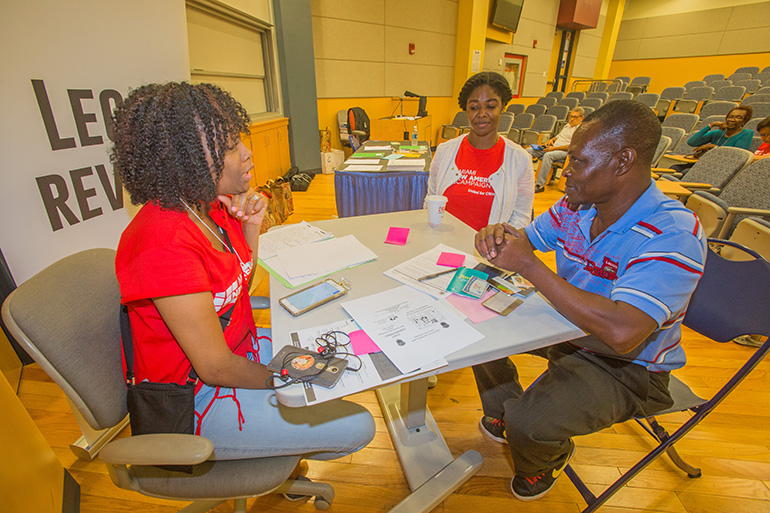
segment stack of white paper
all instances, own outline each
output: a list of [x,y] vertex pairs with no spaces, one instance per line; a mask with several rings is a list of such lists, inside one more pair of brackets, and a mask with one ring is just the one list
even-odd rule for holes
[[401,159],[388,161],[388,170],[421,170],[425,168],[426,164],[425,159],[417,159],[403,158]]
[[273,257],[281,250],[332,238],[332,234],[315,227],[304,221],[298,224],[293,224],[277,227],[259,236],[259,258],[263,260]]
[[321,277],[325,276],[341,269],[358,265],[376,259],[377,255],[361,243],[352,235],[339,238],[335,238],[296,247],[288,248],[278,251],[276,257],[265,262],[270,268],[288,283],[292,288]]
[[443,244],[439,244],[435,248],[402,263],[384,272],[384,275],[438,299],[446,297],[451,293],[446,291],[453,276],[451,273],[422,281],[418,278],[450,269],[436,264],[442,252],[456,253],[464,255],[463,267],[472,268],[476,266],[478,262],[477,258],[464,252],[455,249]]

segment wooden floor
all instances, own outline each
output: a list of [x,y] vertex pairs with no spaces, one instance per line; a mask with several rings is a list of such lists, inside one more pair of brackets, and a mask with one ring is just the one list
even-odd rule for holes
[[[703,478],[689,479],[662,456],[600,510],[606,513],[656,512],[691,513],[747,513],[770,512],[770,392],[767,385],[770,374],[770,362],[765,362],[709,417],[676,446],[687,461],[703,469]],[[586,506],[567,478],[560,480],[549,495],[540,500],[526,503],[515,500],[508,489],[512,473],[508,447],[488,440],[479,433],[477,423],[482,411],[470,369],[440,375],[438,386],[429,393],[429,405],[454,456],[473,448],[485,457],[481,471],[435,509],[433,513],[483,513],[495,511],[574,513]],[[181,503],[150,498],[114,487],[101,463],[77,461],[66,446],[80,435],[62,393],[36,365],[24,369],[20,398],[55,451],[81,487],[83,513],[124,512],[173,512],[183,507]],[[309,477],[333,484],[337,495],[330,511],[341,513],[386,512],[409,492],[372,391],[352,397],[371,411],[378,425],[374,442],[356,454],[331,462],[309,462]],[[633,423],[626,423],[577,440],[577,451],[572,464],[596,494],[651,449],[651,438]],[[732,343],[715,344],[687,331],[683,339],[690,363],[676,374],[697,391],[711,395],[752,350]],[[295,194],[296,211],[288,222],[312,221],[335,216],[333,175],[318,175],[307,192]],[[311,502],[288,502],[278,495],[249,500],[249,512],[315,512]],[[530,356],[516,356],[522,377],[528,384],[545,368],[541,360]],[[544,211],[561,195],[549,187],[535,198],[535,213]],[[269,326],[269,314],[257,317],[259,325]],[[223,513],[233,511],[231,502],[214,510]],[[260,293],[268,293],[266,279],[257,288]],[[673,415],[668,420],[681,421],[686,415]]]

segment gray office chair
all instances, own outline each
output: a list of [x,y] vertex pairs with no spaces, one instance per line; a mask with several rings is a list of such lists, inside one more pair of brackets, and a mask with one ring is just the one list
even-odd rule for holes
[[609,97],[609,93],[601,91],[594,91],[596,92],[591,92],[587,95],[586,99],[599,98],[602,102],[606,102]]
[[[718,194],[737,174],[753,160],[753,153],[741,148],[721,146],[712,149],[707,152],[695,163],[681,180],[676,173],[672,175],[662,175],[660,179],[667,179],[677,181],[684,187],[697,190],[706,189],[714,194]],[[693,184],[708,184],[703,186]]]
[[704,118],[699,120],[696,124],[693,130],[696,131],[701,130],[705,126],[710,125],[715,122],[721,122],[725,121],[725,116],[721,114],[717,114],[715,115],[710,115]]
[[656,93],[641,93],[634,97],[633,99],[653,109],[656,107],[660,98],[660,95]]
[[556,105],[551,107],[547,110],[546,114],[555,116],[557,119],[557,121],[561,121],[566,120],[570,112],[570,107],[567,105]]
[[747,105],[751,105],[757,103],[770,103],[770,94],[755,94],[745,98],[741,104]]
[[580,106],[583,108],[584,112],[584,117],[585,117],[594,112],[596,110],[592,107],[588,106]]
[[770,159],[760,159],[750,164],[725,185],[718,196],[706,191],[697,191],[687,199],[686,206],[697,214],[700,220],[706,236],[716,236],[726,239],[738,223],[749,215],[761,216],[770,219],[770,196],[766,191],[766,184],[770,182]]
[[753,111],[753,116],[761,119],[770,116],[770,102],[758,102],[751,104]]
[[507,136],[508,139],[514,142],[519,143],[522,131],[531,127],[534,121],[535,117],[532,113],[523,113],[516,116]]
[[551,107],[557,104],[558,100],[557,98],[551,97],[545,96],[547,97],[542,97],[537,100],[536,104],[538,105],[542,105],[546,107],[546,109]]
[[569,93],[564,97],[569,98],[576,98],[580,104],[586,97],[586,93],[584,92],[578,91],[574,91]]
[[707,86],[695,87],[687,90],[683,98],[677,101],[674,106],[674,112],[694,113],[702,103],[709,100],[714,92],[714,88]]
[[350,135],[348,129],[347,114],[347,110],[339,110],[337,113],[337,122],[341,144],[344,148],[345,146],[350,147]]
[[688,91],[692,88],[695,87],[702,87],[707,85],[706,82],[702,81],[690,81],[686,83],[685,84],[685,90]]
[[551,91],[546,94],[546,97],[550,97],[554,98],[558,101],[562,99],[564,97],[564,93],[560,91]]
[[525,113],[529,113],[535,116],[539,116],[545,114],[547,107],[541,104],[531,104],[525,109]]
[[[671,139],[671,143],[667,150],[667,151],[671,151],[678,146],[684,137],[686,133],[684,129],[678,127],[670,126],[662,126],[661,129],[663,135]],[[652,167],[657,167],[657,163]]]
[[767,87],[761,87],[754,93],[752,94],[766,95],[770,95],[770,86],[765,86]]
[[748,66],[744,67],[741,67],[737,69],[736,69],[734,73],[747,73],[753,76],[759,73],[760,69],[758,66]]
[[654,108],[657,112],[659,117],[662,118],[667,114],[670,107],[675,101],[681,99],[687,90],[683,87],[667,87],[661,92],[660,97]]
[[652,78],[648,76],[639,76],[633,78],[624,91],[630,93],[634,96],[646,92]]
[[709,101],[709,103],[716,101],[729,101],[740,102],[746,92],[746,88],[743,86],[734,85],[732,86],[727,86],[719,88],[715,88],[715,92],[713,96]]
[[738,82],[736,81],[746,80],[754,78],[754,73],[736,72],[726,78],[729,80],[733,83]]
[[[115,250],[91,249],[65,257],[24,282],[8,296],[2,307],[2,317],[11,334],[64,392],[90,429],[102,430],[123,422],[126,417],[126,389],[121,362],[121,348],[118,315],[120,295],[114,271]],[[186,513],[208,511],[226,500],[235,499],[235,513],[246,513],[246,498],[275,492],[314,496],[316,508],[327,509],[335,493],[329,484],[287,479],[300,460],[299,455],[226,461],[212,461],[213,446],[207,438],[192,435],[159,434],[135,436],[113,440],[102,447],[99,457],[105,464],[112,480],[119,487],[154,497],[195,502],[182,510]],[[192,465],[192,474],[163,470],[153,465]]]
[[515,118],[513,114],[505,112],[500,114],[497,130],[499,135],[505,136],[507,134],[511,127]]
[[725,79],[725,75],[723,74],[709,74],[704,77],[703,80],[706,84],[710,84],[712,82]]
[[697,114],[687,113],[673,113],[667,117],[662,123],[662,126],[672,126],[681,128],[688,132],[692,131],[699,120],[699,116]]
[[770,86],[770,71],[764,71],[754,77],[755,79],[760,80],[762,86]]
[[535,118],[535,119],[531,128],[522,130],[519,143],[525,147],[532,144],[543,144],[552,137],[553,130],[557,120],[555,116],[546,114],[544,114]]
[[734,84],[736,86],[741,86],[745,88],[745,94],[750,95],[756,93],[759,89],[761,85],[761,81],[754,79],[743,80],[739,81]]
[[661,135],[661,137],[655,151],[653,159],[651,163],[651,167],[656,167],[661,158],[671,145],[672,143],[672,139],[665,135]]
[[749,151],[753,153],[760,147],[763,142],[762,138],[758,135],[754,135],[752,139],[752,143],[750,144]]
[[604,101],[599,98],[587,98],[582,100],[579,105],[584,108],[589,107],[595,109],[593,110],[598,110],[603,105]]
[[505,112],[513,113],[516,117],[520,114],[524,113],[525,109],[525,105],[521,104],[509,104],[506,109]]
[[612,93],[607,100],[607,102],[609,102],[619,100],[632,100],[634,97],[633,93],[629,92],[615,92],[617,93]]
[[744,128],[753,131],[751,132],[755,132],[758,125],[764,118],[757,116],[753,116],[744,126]]
[[709,82],[707,85],[711,87],[716,91],[724,87],[731,86],[734,84],[731,80],[714,80],[716,81]]
[[581,101],[577,98],[573,97],[566,97],[564,98],[558,102],[558,105],[565,105],[571,110],[578,106],[580,102]]
[[726,101],[710,101],[702,107],[699,113],[700,119],[704,119],[710,116],[718,115],[725,116],[734,108],[738,106],[738,102]]
[[461,111],[456,113],[451,124],[449,125],[442,125],[441,137],[448,140],[456,137],[462,134],[463,132],[469,125],[468,117],[465,111]]

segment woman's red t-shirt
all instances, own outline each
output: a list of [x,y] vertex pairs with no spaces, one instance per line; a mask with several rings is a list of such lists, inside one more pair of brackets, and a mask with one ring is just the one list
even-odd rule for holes
[[447,188],[442,194],[448,198],[446,210],[472,228],[478,230],[488,225],[489,217],[495,193],[491,186],[489,179],[490,175],[499,170],[503,163],[505,144],[502,138],[498,138],[497,144],[488,149],[478,149],[472,146],[466,137],[461,143],[456,156],[455,163],[461,173],[461,177],[458,181]]
[[244,238],[240,222],[227,214],[218,201],[211,207],[210,215],[217,225],[226,230],[237,255],[216,250],[197,226],[183,213],[166,210],[151,204],[144,205],[122,234],[116,256],[116,271],[120,287],[122,303],[128,306],[134,350],[134,367],[136,382],[144,381],[185,384],[191,368],[190,363],[159,314],[151,298],[203,292],[211,292],[213,305],[218,315],[222,315],[235,303],[230,322],[224,333],[226,343],[233,353],[245,356],[252,349],[251,338],[256,332],[246,287],[252,270],[251,251]]

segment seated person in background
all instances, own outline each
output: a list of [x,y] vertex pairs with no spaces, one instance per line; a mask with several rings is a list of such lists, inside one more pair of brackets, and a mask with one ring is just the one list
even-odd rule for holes
[[554,162],[564,162],[567,155],[566,151],[573,135],[575,131],[582,121],[584,116],[584,109],[581,107],[577,107],[570,112],[568,124],[564,126],[558,135],[548,140],[543,149],[536,149],[531,146],[526,150],[533,156],[541,160],[535,185],[535,193],[543,192],[547,177]]
[[[673,404],[668,390],[669,372],[685,364],[685,353],[680,344],[680,326],[690,298],[703,271],[707,244],[695,215],[678,202],[664,196],[651,180],[650,165],[661,134],[660,123],[651,109],[636,101],[612,101],[587,117],[575,133],[568,150],[569,164],[563,171],[566,178],[566,196],[522,230],[504,224],[483,228],[474,239],[479,253],[496,266],[522,274],[563,315],[590,335],[532,352],[548,359],[548,370],[524,392],[514,363],[506,358],[473,367],[485,415],[480,422],[480,430],[495,441],[509,444],[515,469],[510,489],[521,500],[535,500],[548,492],[576,449],[572,437],[592,433],[639,415],[651,415]],[[551,271],[533,251],[555,251],[557,272]]]
[[754,161],[764,158],[770,157],[770,117],[767,117],[758,123],[756,130],[761,137],[763,142],[760,146],[754,153]]
[[[734,108],[727,114],[724,122],[715,122],[703,127],[688,139],[687,144],[694,147],[693,155],[698,158],[711,149],[721,146],[726,146],[742,148],[747,150],[750,148],[753,137],[752,130],[742,128],[751,118],[753,114],[752,106],[741,105]],[[670,166],[672,168],[684,174],[695,164],[688,163]]]
[[533,201],[533,185],[534,179],[531,159],[520,146],[497,134],[497,128],[500,115],[513,96],[507,81],[501,74],[493,72],[481,72],[469,78],[459,93],[458,102],[468,115],[470,133],[454,138],[439,145],[431,163],[427,195],[445,195],[448,199],[446,210],[468,225],[477,230],[490,224],[506,222],[516,227],[523,227],[530,221]]
[[297,454],[316,459],[335,459],[359,450],[371,441],[375,432],[373,418],[364,407],[345,401],[294,409],[277,404],[274,391],[267,388],[266,379],[272,375],[264,366],[273,357],[269,331],[255,328],[247,287],[257,259],[259,230],[267,205],[251,186],[252,154],[239,137],[248,131],[250,121],[246,110],[227,93],[212,84],[167,83],[146,85],[133,90],[115,113],[115,143],[111,159],[133,203],[142,206],[121,236],[115,261],[122,303],[128,306],[134,349],[136,382],[186,383],[192,367],[196,373],[194,432],[213,441],[216,459],[238,459]]

